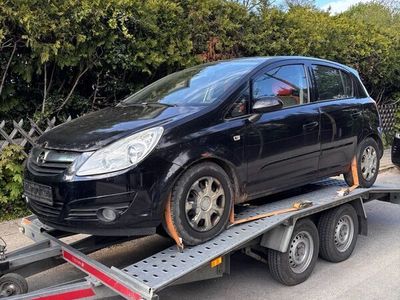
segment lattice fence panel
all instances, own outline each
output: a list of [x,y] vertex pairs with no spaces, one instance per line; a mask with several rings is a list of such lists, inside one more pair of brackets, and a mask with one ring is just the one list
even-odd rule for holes
[[[6,147],[11,144],[16,145],[20,145],[26,150],[33,146],[38,137],[40,137],[43,133],[48,131],[54,127],[56,122],[55,118],[51,119],[39,124],[28,118],[27,121],[22,119],[18,122],[14,121],[10,121],[6,122],[4,120],[0,122],[0,151]],[[70,121],[72,117],[69,117],[66,122]]]
[[396,113],[397,111],[400,107],[398,104],[384,104],[378,106],[379,111],[382,121],[383,129],[386,134],[390,134],[394,131],[394,127],[396,122]]

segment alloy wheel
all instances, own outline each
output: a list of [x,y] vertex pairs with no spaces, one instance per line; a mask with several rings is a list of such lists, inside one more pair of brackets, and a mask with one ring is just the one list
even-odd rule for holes
[[218,223],[220,221],[225,209],[226,200],[225,197],[225,192],[219,180],[210,176],[203,177],[195,181],[190,188],[185,201],[185,211],[186,217],[191,227],[196,230],[201,232],[208,231],[214,228]]
[[369,146],[364,149],[364,150],[361,157],[361,172],[364,179],[368,181],[372,179],[377,171],[377,153],[373,146]]

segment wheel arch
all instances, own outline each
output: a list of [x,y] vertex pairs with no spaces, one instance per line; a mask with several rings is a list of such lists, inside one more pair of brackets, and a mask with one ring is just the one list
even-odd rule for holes
[[240,181],[237,173],[234,166],[230,163],[223,159],[218,157],[203,157],[195,160],[189,161],[183,166],[181,166],[176,170],[174,175],[168,183],[168,187],[165,191],[161,196],[162,198],[156,214],[159,216],[162,216],[169,197],[170,197],[172,190],[174,186],[185,172],[191,168],[199,164],[210,162],[214,163],[222,168],[227,174],[232,184],[233,191],[234,195],[234,201],[233,205],[239,203],[246,201],[247,197],[245,193],[241,192],[240,185]]
[[185,171],[199,164],[210,162],[214,163],[222,168],[227,174],[232,184],[234,191],[234,204],[240,203],[239,199],[243,199],[240,187],[240,183],[238,175],[233,165],[227,161],[221,158],[213,156],[211,157],[203,157],[199,159],[193,161],[187,164],[180,172],[176,177],[173,183],[173,186],[179,178],[183,175]]

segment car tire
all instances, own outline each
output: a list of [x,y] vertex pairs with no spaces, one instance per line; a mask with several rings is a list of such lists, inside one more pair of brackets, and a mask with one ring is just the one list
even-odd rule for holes
[[230,178],[220,166],[214,163],[207,162],[195,165],[186,171],[175,184],[171,196],[171,218],[178,235],[182,240],[185,245],[197,245],[211,239],[221,233],[227,227],[232,206],[234,192]]
[[357,240],[359,227],[358,218],[355,210],[352,205],[346,204],[324,212],[319,219],[318,228],[320,240],[320,257],[328,261],[337,263],[345,260],[349,258],[354,250]]
[[[357,169],[359,182],[359,186],[364,188],[368,188],[372,186],[375,182],[379,172],[380,158],[380,151],[377,142],[372,138],[366,138],[358,145],[357,150],[356,156],[357,160]],[[343,174],[346,182],[349,186],[353,186],[354,182],[351,170],[348,172]],[[365,166],[367,160],[371,159],[373,160],[372,156],[375,156],[375,161],[371,162],[371,165]]]
[[[270,272],[273,278],[279,282],[285,285],[291,286],[299,284],[305,281],[311,274],[317,262],[319,247],[319,241],[318,232],[316,226],[310,219],[303,219],[298,221],[292,234],[291,241],[288,250],[284,253],[270,249],[268,249],[267,255]],[[304,255],[303,263],[299,258],[294,259],[302,247],[308,243],[308,245],[303,248],[305,252],[309,251],[307,255]]]

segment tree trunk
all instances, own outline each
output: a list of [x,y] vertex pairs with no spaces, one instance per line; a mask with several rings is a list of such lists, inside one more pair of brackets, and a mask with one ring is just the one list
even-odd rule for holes
[[44,81],[43,96],[42,109],[42,113],[43,115],[45,111],[45,107],[47,95],[47,65],[45,62],[44,67]]
[[52,86],[54,73],[56,65],[54,62],[53,65],[52,71],[50,77],[49,83],[47,87],[47,92],[45,93],[49,94],[49,92]]
[[88,71],[89,67],[86,67],[84,70],[79,73],[69,93],[60,106],[57,110],[57,112],[61,111],[66,104],[67,104],[73,93],[75,89],[78,84],[81,77]]
[[0,86],[0,97],[2,93],[2,92],[5,82],[6,77],[12,60],[16,50],[17,44],[17,40],[14,44],[12,52],[10,56],[2,77],[2,80]]

